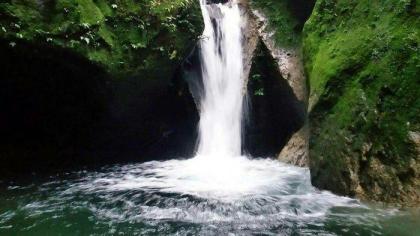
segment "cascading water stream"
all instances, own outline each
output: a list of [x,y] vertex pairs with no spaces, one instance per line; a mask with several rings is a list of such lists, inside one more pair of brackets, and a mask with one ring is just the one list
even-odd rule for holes
[[235,0],[226,4],[207,4],[208,0],[200,0],[205,27],[202,39],[200,45],[201,50],[202,74],[204,89],[200,105],[200,113],[198,157],[204,157],[216,159],[224,159],[241,155],[241,126],[243,99],[243,83],[242,75],[243,71],[242,50],[242,20],[239,8]]

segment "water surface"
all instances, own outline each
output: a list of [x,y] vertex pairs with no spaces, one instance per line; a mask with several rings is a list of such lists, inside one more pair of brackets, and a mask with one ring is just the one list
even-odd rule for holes
[[207,158],[198,157],[190,160],[175,160],[111,166],[95,171],[80,171],[58,176],[52,176],[47,180],[28,183],[8,183],[2,187],[0,194],[0,235],[196,235],[226,235],[230,233],[237,235],[420,235],[420,227],[419,212],[414,210],[403,210],[367,205],[350,198],[340,197],[325,191],[320,191],[310,185],[308,169],[285,165],[274,160],[249,160],[245,157],[231,158],[224,162],[212,161]]

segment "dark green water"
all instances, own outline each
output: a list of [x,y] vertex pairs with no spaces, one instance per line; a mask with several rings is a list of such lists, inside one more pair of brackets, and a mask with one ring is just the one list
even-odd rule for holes
[[215,163],[201,160],[168,161],[108,167],[95,171],[83,171],[65,174],[61,176],[52,176],[48,179],[35,181],[28,180],[11,183],[3,183],[0,192],[0,235],[414,235],[420,235],[420,216],[418,208],[405,210],[363,204],[353,199],[338,196],[313,188],[309,182],[309,173],[307,169],[288,166],[269,160],[249,160],[245,158],[239,158],[226,163],[227,167],[222,167]]

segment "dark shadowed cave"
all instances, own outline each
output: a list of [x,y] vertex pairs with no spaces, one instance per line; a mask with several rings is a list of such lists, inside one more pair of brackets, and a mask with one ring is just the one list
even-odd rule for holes
[[18,39],[13,46],[8,40],[0,40],[0,56],[2,67],[0,71],[1,82],[0,93],[1,108],[0,125],[2,140],[0,156],[2,164],[0,168],[2,175],[15,175],[19,173],[27,173],[50,170],[54,171],[88,165],[100,165],[117,162],[144,161],[155,159],[191,156],[194,149],[198,116],[187,87],[179,73],[172,77],[155,80],[139,79],[142,75],[119,79],[113,78],[99,66],[69,50],[42,44],[33,44]]
[[[1,120],[2,137],[7,141],[2,144],[1,158],[3,174],[51,169],[62,169],[119,162],[155,160],[165,158],[184,158],[193,156],[197,137],[198,112],[193,97],[199,102],[202,87],[198,47],[187,57],[171,78],[164,78],[156,80],[139,79],[142,75],[121,79],[112,78],[99,66],[65,49],[19,41],[13,47],[4,39],[0,44],[2,65]],[[293,133],[303,125],[304,117],[303,106],[297,100],[287,82],[281,77],[273,60],[264,46],[260,45],[255,57],[248,88],[248,118],[246,123],[244,141],[245,152],[253,156],[273,156],[279,153]]]
[[281,75],[276,63],[263,43],[260,42],[255,53],[248,83],[248,119],[245,123],[246,130],[245,134],[244,143],[245,151],[256,157],[265,157],[278,155],[279,153],[294,133],[304,126],[306,113],[305,104],[297,99],[292,89],[288,83]]

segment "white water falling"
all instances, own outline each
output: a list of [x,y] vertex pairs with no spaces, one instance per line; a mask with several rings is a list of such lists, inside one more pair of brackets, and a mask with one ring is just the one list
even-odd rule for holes
[[204,89],[202,99],[200,103],[200,121],[199,128],[200,132],[197,156],[202,157],[216,159],[222,158],[237,157],[241,155],[241,131],[242,127],[241,123],[243,106],[243,83],[242,75],[243,71],[242,38],[242,20],[239,8],[236,0],[232,0],[225,4],[206,4],[206,0],[200,0],[205,26],[201,43],[202,74]]

